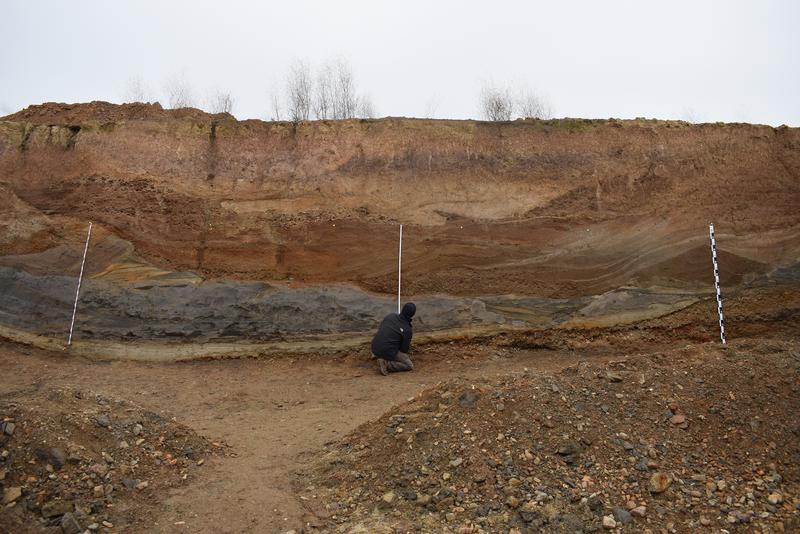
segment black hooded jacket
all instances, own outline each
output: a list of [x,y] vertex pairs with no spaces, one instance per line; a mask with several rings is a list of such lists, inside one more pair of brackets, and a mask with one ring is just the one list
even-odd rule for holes
[[413,335],[412,331],[411,318],[401,314],[393,313],[386,316],[381,322],[377,332],[373,338],[371,348],[374,356],[387,360],[396,360],[396,356],[398,352],[409,353],[411,341]]

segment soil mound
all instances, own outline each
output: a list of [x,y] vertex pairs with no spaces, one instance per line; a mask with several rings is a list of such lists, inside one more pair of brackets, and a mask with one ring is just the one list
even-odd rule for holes
[[39,389],[6,395],[0,400],[0,484],[3,490],[3,511],[0,515],[0,532],[48,532],[47,527],[60,526],[63,532],[75,533],[104,526],[110,528],[142,527],[142,522],[159,504],[168,488],[191,483],[198,469],[220,444],[212,444],[183,425],[120,399],[105,397],[82,389]]
[[195,108],[185,108],[170,110],[165,110],[158,102],[152,103],[138,103],[114,104],[102,101],[94,101],[89,103],[68,104],[64,103],[46,103],[39,105],[33,105],[15,113],[0,118],[0,120],[19,122],[25,122],[37,125],[46,124],[78,124],[89,121],[97,121],[103,123],[131,120],[184,119],[207,120],[217,118],[234,119],[231,115],[226,113],[216,114],[210,114]]
[[738,531],[792,531],[800,526],[800,423],[796,416],[800,408],[800,354],[797,342],[748,343],[728,350],[709,345],[633,357],[599,366],[585,361],[556,375],[521,374],[490,383],[447,382],[426,392],[360,428],[330,450],[299,482],[299,492],[317,518],[309,527],[338,532],[504,532],[595,532],[603,530],[693,532],[705,527]]

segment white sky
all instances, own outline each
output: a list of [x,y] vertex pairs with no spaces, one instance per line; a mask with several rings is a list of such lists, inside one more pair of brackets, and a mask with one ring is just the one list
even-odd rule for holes
[[140,78],[163,105],[167,103],[164,87],[170,79],[185,78],[200,104],[212,90],[229,91],[235,99],[234,114],[240,118],[268,118],[270,89],[281,86],[290,62],[302,58],[314,66],[336,57],[346,58],[355,74],[358,89],[372,97],[378,116],[433,116],[452,118],[478,118],[478,93],[484,83],[525,85],[545,96],[556,117],[637,117],[800,125],[800,1],[701,1],[424,1],[237,1],[9,0],[0,4],[0,115],[46,101],[125,100],[130,78]]

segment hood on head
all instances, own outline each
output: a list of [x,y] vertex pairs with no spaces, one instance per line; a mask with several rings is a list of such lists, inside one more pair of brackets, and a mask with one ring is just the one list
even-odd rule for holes
[[402,316],[409,320],[414,316],[416,311],[416,307],[414,303],[406,303],[403,307],[401,313]]

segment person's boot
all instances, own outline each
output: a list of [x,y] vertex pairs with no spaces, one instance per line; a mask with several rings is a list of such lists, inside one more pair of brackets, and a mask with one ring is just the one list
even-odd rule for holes
[[387,364],[386,360],[381,358],[377,358],[378,365],[379,371],[383,376],[388,376],[389,373],[387,368]]

